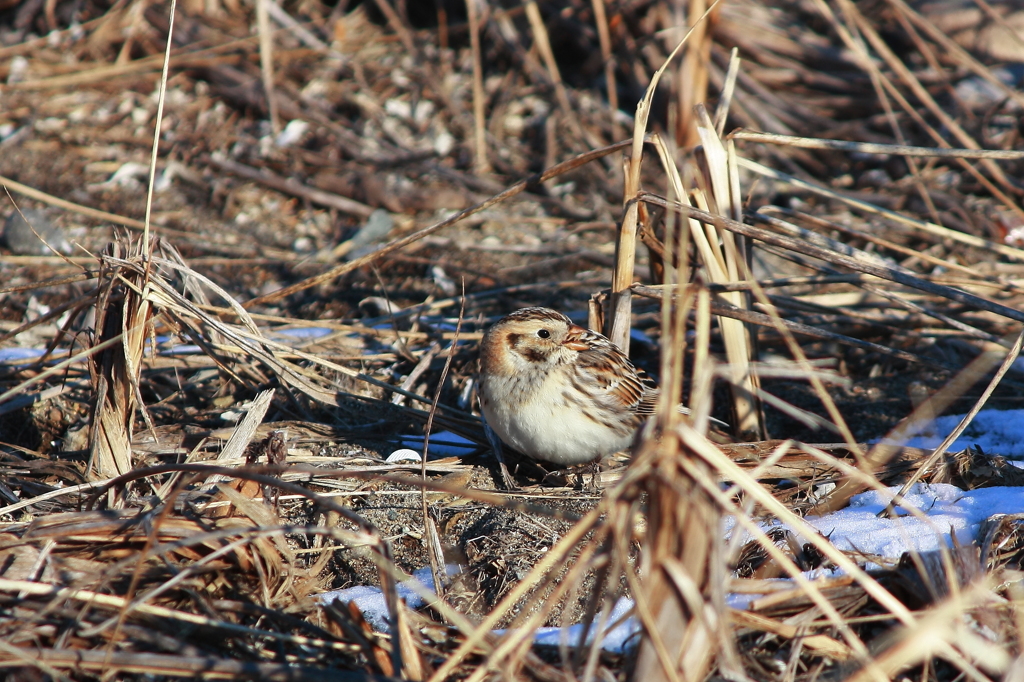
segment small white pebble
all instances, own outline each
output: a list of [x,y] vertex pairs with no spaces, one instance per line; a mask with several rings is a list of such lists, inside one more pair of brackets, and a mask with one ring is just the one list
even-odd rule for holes
[[275,141],[276,146],[281,147],[286,147],[294,145],[301,141],[309,129],[309,124],[304,121],[296,119],[289,122],[284,129],[277,137]]
[[399,449],[390,454],[386,459],[386,463],[396,463],[406,461],[413,461],[418,462],[422,460],[420,453],[411,449]]
[[454,137],[446,131],[444,131],[437,135],[434,141],[434,148],[435,152],[438,156],[445,157],[451,152],[455,145],[456,141]]
[[829,482],[814,487],[813,492],[813,498],[816,500],[822,500],[837,488],[837,484],[833,482]]
[[11,84],[23,81],[25,80],[29,69],[29,62],[24,56],[16,55],[9,64],[7,84]]
[[140,107],[135,107],[131,112],[131,120],[137,125],[144,125],[149,121],[151,114],[147,109]]

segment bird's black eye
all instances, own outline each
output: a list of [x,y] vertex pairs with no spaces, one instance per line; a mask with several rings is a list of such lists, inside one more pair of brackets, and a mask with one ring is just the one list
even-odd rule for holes
[[546,329],[541,329],[537,331],[537,336],[541,338],[546,339],[550,337],[550,331]]

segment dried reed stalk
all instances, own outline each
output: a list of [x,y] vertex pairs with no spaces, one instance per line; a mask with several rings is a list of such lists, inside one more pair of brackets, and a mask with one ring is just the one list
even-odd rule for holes
[[274,85],[274,55],[273,32],[271,28],[267,4],[273,0],[256,0],[257,23],[259,35],[260,51],[261,75],[268,107],[271,128],[275,136],[281,132],[281,126],[278,102]]
[[[722,582],[726,573],[718,548],[721,541],[721,524],[717,506],[694,480],[692,474],[678,467],[679,459],[693,456],[676,433],[668,433],[659,442],[650,440],[637,456],[651,458],[654,473],[646,479],[644,487],[649,499],[643,570],[643,598],[650,613],[640,612],[646,635],[641,645],[632,680],[651,682],[671,681],[694,682],[704,679],[717,651],[724,607],[711,603],[712,584]],[[693,464],[710,479],[710,473],[704,464]]]
[[90,371],[96,397],[91,423],[89,472],[94,478],[103,479],[127,473],[133,466],[131,448],[136,408],[142,404],[139,398],[139,380],[145,342],[153,312],[145,293],[147,276],[138,269],[124,269],[115,260],[137,260],[141,254],[139,243],[114,243],[109,245],[103,257],[100,275],[100,292],[96,307],[96,336],[94,346],[120,337],[120,343],[113,344],[91,360]]
[[466,0],[467,18],[470,36],[471,52],[473,67],[473,81],[474,151],[474,165],[476,174],[484,174],[489,173],[491,169],[487,154],[486,131],[486,98],[483,86],[483,72],[480,39],[480,6],[486,7],[486,2],[480,2],[476,0]]
[[608,314],[606,318],[605,335],[628,354],[629,350],[631,319],[631,287],[633,283],[636,249],[636,238],[639,225],[640,207],[636,199],[641,187],[640,176],[644,145],[649,117],[654,95],[661,78],[673,59],[682,49],[695,29],[717,5],[720,0],[716,0],[691,27],[654,74],[642,100],[637,104],[630,157],[624,180],[624,192],[625,210],[618,234]]
[[592,5],[604,67],[606,94],[608,100],[609,122],[612,133],[612,140],[621,138],[620,127],[617,117],[619,107],[616,83],[615,66],[607,15],[605,4],[605,0],[592,0]]
[[[760,440],[766,437],[758,394],[761,385],[750,363],[756,356],[756,334],[751,326],[727,317],[718,317],[730,372],[730,386],[736,431],[743,440]],[[702,152],[700,168],[703,179],[703,191],[695,190],[691,195],[698,208],[738,220],[742,220],[742,202],[733,146],[726,147],[722,142],[708,113],[702,104],[697,104],[696,109],[696,125]],[[745,279],[749,271],[750,249],[746,239],[690,219],[689,222],[708,281],[719,284],[726,284]],[[730,290],[719,295],[736,308],[749,309],[751,301],[748,293]]]
[[708,11],[707,0],[690,0],[686,4],[687,17],[681,17],[681,7],[677,3],[677,16],[674,17],[676,26],[688,25],[694,27],[694,35],[684,50],[679,68],[675,72],[673,81],[675,96],[673,103],[674,109],[676,146],[683,148],[690,148],[701,142],[696,129],[695,107],[706,101],[709,77],[708,71],[712,42],[712,32],[709,26],[713,19],[708,22],[702,21],[704,14]]
[[[637,595],[637,612],[645,628],[633,680],[662,682],[694,682],[704,679],[717,655],[731,650],[724,629],[724,595],[717,583],[726,570],[721,551],[721,521],[718,505],[706,494],[707,482],[713,479],[710,467],[694,458],[686,438],[699,437],[691,429],[686,436],[675,430],[680,418],[671,399],[659,400],[656,426],[647,427],[634,466],[643,473],[636,486],[647,495],[647,532],[644,544],[641,570],[644,577],[641,593]],[[674,342],[677,334],[684,333],[687,305],[663,303],[663,337],[671,342],[663,351],[670,359],[662,362],[669,367],[669,377],[680,373],[683,361],[683,344]],[[706,289],[697,295],[697,347],[706,347],[710,340],[710,301]],[[711,383],[705,380],[694,391],[693,402],[706,403]]]

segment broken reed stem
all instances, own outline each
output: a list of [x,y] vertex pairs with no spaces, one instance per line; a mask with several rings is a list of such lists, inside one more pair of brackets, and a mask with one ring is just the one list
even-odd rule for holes
[[[751,370],[751,360],[755,355],[756,334],[751,326],[730,318],[718,318],[728,362],[735,432],[740,438],[750,441],[763,439],[766,434],[761,416],[762,410],[758,396],[759,380]],[[732,145],[728,150],[715,131],[715,126],[703,103],[694,107],[696,129],[701,143],[700,154],[696,154],[703,181],[702,191],[692,191],[693,200],[702,208],[739,221],[742,216],[742,202]],[[745,237],[710,225],[703,226],[691,220],[691,225],[702,248],[698,249],[710,280],[719,284],[742,280],[749,261],[749,248]],[[737,308],[750,309],[751,297],[747,292],[735,291],[718,294],[720,298]]]
[[[141,294],[148,279],[148,257],[145,267],[130,270],[113,264],[121,255],[122,243],[115,242],[109,245],[100,279],[100,292],[96,305],[96,345],[120,336],[122,343],[107,348],[90,363],[90,372],[97,397],[92,412],[90,439],[89,475],[106,478],[126,473],[133,467],[131,444],[136,408],[141,407],[139,383],[144,346],[152,310],[149,299]],[[133,260],[140,257],[139,245],[128,244],[125,257]]]
[[[690,295],[675,300],[671,296],[661,298],[661,321],[664,339],[668,340],[668,345],[662,344],[661,353],[661,369],[662,391],[658,409],[660,414],[671,414],[682,400],[685,364],[683,360],[686,348],[685,325],[691,306]],[[690,233],[676,212],[669,212],[665,218],[665,236],[664,283],[666,288],[685,287],[690,278],[688,253]],[[669,196],[677,196],[683,192],[682,181],[670,154],[660,137],[656,135],[655,144],[669,178],[668,188]]]
[[[662,298],[662,370],[667,394],[658,401],[656,422],[645,427],[633,470],[642,476],[634,487],[647,495],[648,526],[642,549],[641,572],[644,578],[636,609],[645,629],[632,679],[636,682],[697,682],[704,679],[720,647],[725,645],[731,633],[725,632],[723,592],[713,586],[724,581],[719,510],[694,477],[693,471],[699,470],[698,476],[712,480],[710,469],[704,461],[691,462],[691,452],[676,430],[681,418],[676,406],[680,397],[685,353],[686,323],[691,307],[690,295],[678,298],[667,296]],[[697,335],[694,345],[695,380],[691,400],[696,428],[706,427],[712,372],[708,357],[710,341],[710,295],[703,287],[697,291]],[[690,230],[686,221],[672,212],[666,218],[666,285],[686,287]],[[669,177],[669,192],[674,193],[683,189],[678,171],[661,139],[655,141]],[[684,459],[690,464],[689,470],[681,466]],[[680,265],[672,266],[676,254]]]
[[715,117],[715,128],[717,135],[721,138],[724,134],[724,130],[728,117],[729,110],[734,93],[739,73],[739,69],[741,62],[739,55],[739,48],[733,47],[730,53],[730,59]]

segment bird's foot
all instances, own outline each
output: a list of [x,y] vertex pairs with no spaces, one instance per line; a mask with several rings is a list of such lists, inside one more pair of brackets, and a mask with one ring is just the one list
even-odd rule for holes
[[586,466],[590,471],[590,486],[583,488],[588,492],[593,492],[597,493],[601,491],[600,483],[601,469],[601,461],[598,459]]
[[541,482],[544,485],[556,487],[570,487],[589,493],[600,492],[600,462],[594,462],[589,464],[576,466],[569,468],[546,472]]
[[510,491],[520,490],[520,487],[517,483],[503,460],[499,460],[499,469],[501,476],[504,489]]

